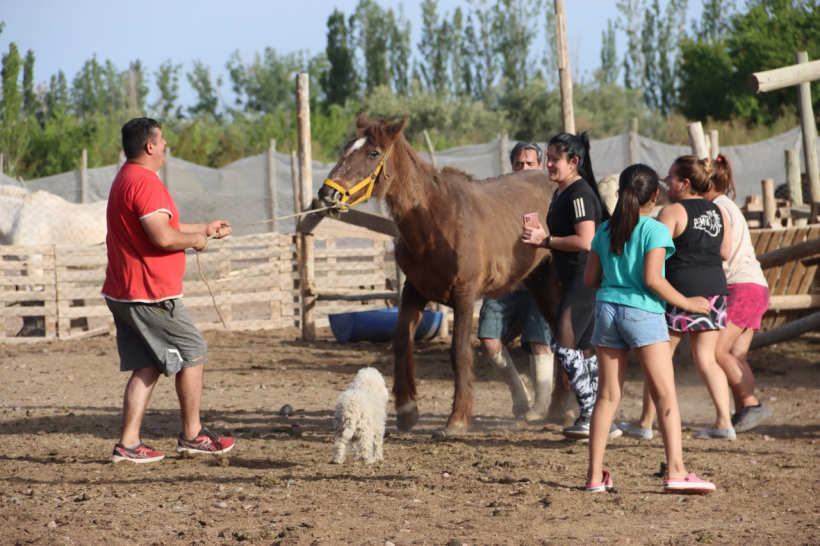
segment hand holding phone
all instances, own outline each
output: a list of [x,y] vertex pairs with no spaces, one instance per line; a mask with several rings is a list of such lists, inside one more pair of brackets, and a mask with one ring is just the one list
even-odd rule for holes
[[533,212],[524,215],[523,218],[525,227],[536,228],[540,226],[539,216],[537,212]]

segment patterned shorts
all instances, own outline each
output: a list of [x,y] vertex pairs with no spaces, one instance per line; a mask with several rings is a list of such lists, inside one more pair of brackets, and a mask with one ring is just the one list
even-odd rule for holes
[[727,320],[726,303],[726,295],[707,296],[712,308],[708,314],[690,313],[683,310],[677,307],[667,304],[666,313],[666,320],[669,330],[679,332],[694,332],[725,329]]

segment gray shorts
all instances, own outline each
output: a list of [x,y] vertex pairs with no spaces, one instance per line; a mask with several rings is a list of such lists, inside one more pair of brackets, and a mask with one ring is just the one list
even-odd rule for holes
[[532,297],[528,291],[516,291],[497,298],[484,298],[480,312],[478,334],[478,338],[497,339],[505,339],[517,322],[522,324],[521,343],[533,342],[545,345],[550,345],[552,334],[550,327],[538,310]]
[[108,306],[113,315],[117,331],[116,335],[121,371],[132,371],[150,367],[158,367],[165,376],[175,375],[183,368],[204,364],[207,360],[207,345],[195,326],[180,299],[173,299],[155,303],[120,302],[105,297]]

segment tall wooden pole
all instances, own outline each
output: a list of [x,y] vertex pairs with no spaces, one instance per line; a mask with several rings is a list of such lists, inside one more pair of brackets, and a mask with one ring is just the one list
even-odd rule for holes
[[706,146],[703,128],[701,122],[696,122],[687,125],[690,146],[694,155],[699,159],[707,158],[710,152]]
[[[269,147],[267,155],[267,177],[269,196],[270,219],[275,219],[277,215],[276,206],[277,197],[276,192],[276,174],[274,153],[276,148],[276,139],[269,139]],[[270,232],[276,232],[276,222],[272,221],[270,224]]]
[[575,134],[575,126],[573,106],[573,91],[570,67],[566,26],[566,9],[565,0],[555,0],[555,16],[557,51],[562,112],[563,128],[565,133]]
[[[297,76],[297,111],[301,205],[303,211],[310,210],[312,199],[312,160],[309,93],[309,74],[300,72]],[[315,297],[312,293],[315,269],[314,258],[314,236],[310,234],[301,234],[302,244],[302,276],[301,280],[302,308],[302,339],[306,341],[312,341],[316,339],[315,318]]]
[[509,137],[507,133],[502,133],[499,138],[499,150],[500,172],[500,176],[509,172],[508,168],[509,160]]
[[172,156],[170,147],[166,146],[165,151],[165,161],[162,168],[163,175],[162,180],[166,188],[170,188],[170,176],[169,172],[170,168],[169,165],[169,161]]
[[802,184],[799,157],[799,151],[796,149],[788,149],[784,151],[787,177],[787,184],[789,195],[789,199],[791,207],[802,207],[804,203],[802,191]]
[[0,153],[0,175],[3,174],[4,170],[4,153]]
[[83,148],[81,154],[80,177],[80,203],[86,203],[87,201],[88,182],[87,169],[87,149]]
[[423,132],[429,151],[432,165],[437,169],[438,168],[437,163],[435,156],[435,150],[432,142],[426,129]]
[[[816,144],[817,133],[810,92],[810,83],[806,80],[798,86],[798,99],[802,131],[804,157],[812,204],[820,204],[820,171],[818,167],[818,160]],[[798,52],[795,57],[798,64],[808,63],[808,52]]]
[[710,159],[716,159],[720,152],[719,149],[719,134],[718,130],[709,130],[710,154]]
[[776,221],[776,202],[774,190],[774,180],[770,178],[762,180],[763,206],[763,216],[764,228],[777,228],[782,226]]
[[630,124],[630,129],[628,137],[628,145],[629,165],[633,165],[639,162],[638,155],[638,117],[632,117]]

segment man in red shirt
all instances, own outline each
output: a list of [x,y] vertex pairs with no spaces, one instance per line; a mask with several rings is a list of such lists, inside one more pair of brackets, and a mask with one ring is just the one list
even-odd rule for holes
[[109,196],[107,212],[107,239],[108,264],[102,293],[114,317],[121,371],[131,371],[123,399],[123,422],[120,440],[115,446],[111,460],[147,463],[161,460],[165,456],[140,441],[140,428],[152,390],[160,375],[173,376],[181,411],[182,429],[175,449],[179,452],[220,454],[233,449],[234,439],[217,437],[201,425],[200,414],[204,366],[207,359],[207,345],[181,302],[186,249],[205,250],[209,236],[221,238],[231,234],[230,224],[220,219],[206,224],[186,224],[180,222],[178,210],[170,194],[156,174],[165,161],[165,144],[160,123],[150,118],[135,118],[122,127],[122,144],[127,160],[113,182]]

